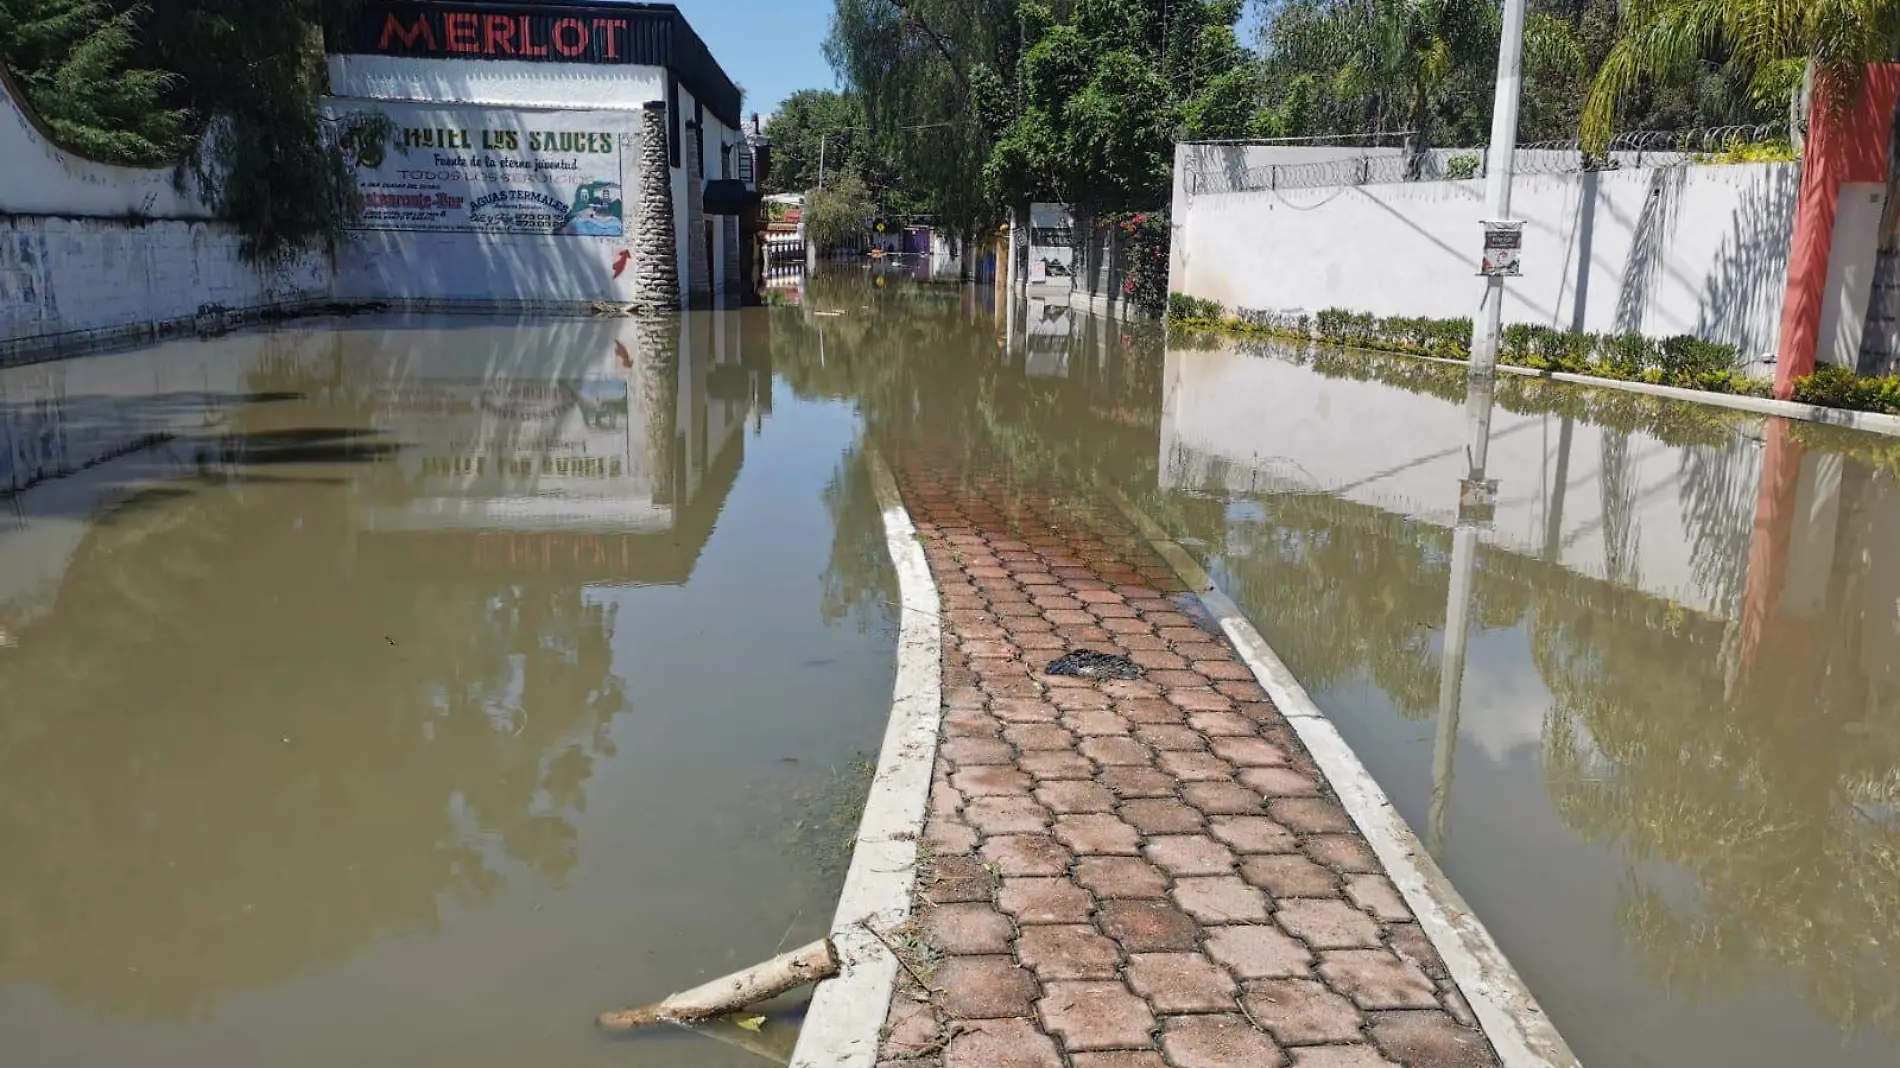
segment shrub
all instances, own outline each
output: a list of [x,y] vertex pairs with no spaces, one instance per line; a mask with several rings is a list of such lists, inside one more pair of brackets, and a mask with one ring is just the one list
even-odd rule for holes
[[1900,413],[1900,379],[1892,376],[1876,378],[1858,376],[1844,367],[1824,366],[1809,376],[1796,380],[1793,398],[1804,403],[1875,412]]
[[1225,307],[1218,302],[1189,296],[1176,292],[1170,294],[1168,300],[1168,317],[1173,320],[1208,320],[1218,322],[1225,318]]
[[1634,378],[1657,363],[1658,355],[1654,342],[1636,332],[1616,335],[1599,335],[1596,339],[1597,358],[1605,370],[1618,377]]
[[1679,335],[1663,340],[1659,347],[1659,368],[1668,379],[1684,379],[1707,375],[1724,375],[1738,368],[1739,354],[1734,347],[1711,342],[1688,335]]
[[[1503,332],[1500,362],[1552,372],[1564,372],[1735,395],[1768,396],[1770,385],[1741,372],[1740,352],[1735,347],[1685,335],[1655,341],[1636,333],[1592,334],[1530,324],[1514,324]],[[1225,328],[1231,332],[1314,339],[1330,346],[1368,348],[1467,361],[1473,323],[1467,318],[1380,317],[1331,307],[1312,316],[1244,309]],[[1900,414],[1900,376],[1864,379],[1841,367],[1825,367],[1795,383],[1794,399],[1805,403],[1845,409]],[[1226,313],[1220,304],[1175,294],[1169,299],[1172,319],[1221,322]],[[1316,367],[1323,361],[1333,375],[1353,375],[1348,355],[1312,350]]]

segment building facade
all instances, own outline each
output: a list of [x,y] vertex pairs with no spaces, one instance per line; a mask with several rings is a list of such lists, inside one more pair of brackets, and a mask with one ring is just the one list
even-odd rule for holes
[[741,222],[756,201],[756,167],[741,121],[741,93],[673,5],[591,0],[557,3],[456,0],[369,0],[350,27],[327,41],[331,118],[355,160],[366,211],[361,227],[338,253],[337,297],[525,307],[605,302],[661,307],[740,299],[747,288]]

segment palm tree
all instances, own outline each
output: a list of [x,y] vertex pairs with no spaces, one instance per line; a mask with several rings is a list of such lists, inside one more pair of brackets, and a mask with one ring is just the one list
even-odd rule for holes
[[1900,56],[1900,4],[1890,0],[1627,0],[1622,9],[1620,34],[1598,72],[1583,112],[1582,132],[1585,144],[1600,151],[1612,134],[1619,105],[1647,84],[1669,81],[1707,58],[1725,55],[1733,71],[1747,80],[1756,99],[1765,99],[1796,86],[1804,70],[1828,76],[1825,83],[1837,91],[1857,84],[1863,66]]

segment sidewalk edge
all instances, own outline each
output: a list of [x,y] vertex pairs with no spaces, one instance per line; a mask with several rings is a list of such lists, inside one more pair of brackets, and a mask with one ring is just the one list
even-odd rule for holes
[[1291,725],[1370,844],[1457,983],[1504,1068],[1580,1068],[1580,1063],[1497,944],[1429,854],[1347,743],[1236,604],[1217,588],[1206,571],[1158,525],[1119,491],[1111,491],[1114,503],[1214,617],[1274,704]]
[[876,1063],[881,1035],[900,965],[878,936],[910,918],[919,847],[932,780],[941,720],[941,626],[937,588],[890,469],[879,454],[867,450],[865,460],[882,515],[887,547],[898,577],[900,618],[896,676],[891,714],[831,932],[841,963],[840,975],[817,986],[791,1061],[793,1068],[869,1068]]

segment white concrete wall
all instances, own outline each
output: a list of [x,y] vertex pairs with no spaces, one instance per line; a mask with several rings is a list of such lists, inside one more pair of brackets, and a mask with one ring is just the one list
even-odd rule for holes
[[0,216],[0,361],[37,350],[143,337],[188,324],[204,304],[219,304],[233,313],[328,298],[332,281],[328,262],[320,256],[305,256],[280,267],[264,268],[241,261],[239,236],[220,224],[172,219],[130,224],[124,220],[43,215]]
[[52,214],[69,216],[130,217],[209,220],[214,217],[188,173],[181,191],[174,167],[134,168],[94,162],[56,147],[29,115],[27,103],[15,99],[15,89],[10,77],[0,70],[0,214]]
[[[1507,284],[1506,320],[1604,332],[1637,331],[1656,337],[1687,333],[1736,345],[1749,354],[1771,352],[1777,345],[1799,176],[1795,163],[1682,167],[1521,176],[1514,187],[1514,215],[1525,220],[1524,276]],[[1333,307],[1385,315],[1453,317],[1473,315],[1484,287],[1476,274],[1485,196],[1482,181],[1440,181],[1231,193],[1191,193],[1183,175],[1189,145],[1177,149],[1170,289],[1235,308],[1311,312]]]
[[192,179],[175,182],[174,170],[123,167],[89,161],[57,147],[44,134],[0,70],[0,363],[64,347],[149,336],[190,321],[204,304],[219,304],[234,312],[328,297],[331,275],[325,260],[311,255],[268,271],[242,262],[238,234],[216,222]]

